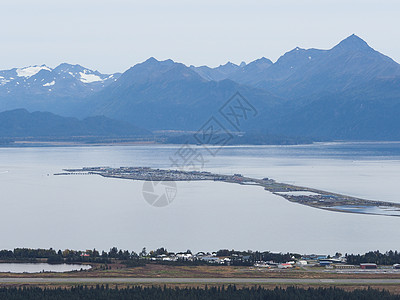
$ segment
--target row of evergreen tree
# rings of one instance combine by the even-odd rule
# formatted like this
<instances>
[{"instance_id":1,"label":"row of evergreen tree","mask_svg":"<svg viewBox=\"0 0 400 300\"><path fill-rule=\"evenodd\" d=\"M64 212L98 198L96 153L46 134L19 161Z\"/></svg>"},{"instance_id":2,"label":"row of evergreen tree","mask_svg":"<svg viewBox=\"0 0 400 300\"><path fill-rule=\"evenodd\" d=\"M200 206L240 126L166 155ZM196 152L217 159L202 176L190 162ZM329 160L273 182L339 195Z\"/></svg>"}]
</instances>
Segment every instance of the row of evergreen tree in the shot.
<instances>
[{"instance_id":1,"label":"row of evergreen tree","mask_svg":"<svg viewBox=\"0 0 400 300\"><path fill-rule=\"evenodd\" d=\"M54 299L61 300L65 299L86 300L92 299L103 300L111 300L116 299L120 300L129 299L145 300L146 299L169 300L191 299L200 300L206 299L212 300L216 299L225 300L245 299L298 300L312 300L316 299L333 300L374 300L378 299L383 300L400 299L399 295L393 295L386 291L381 291L374 289L368 289L349 291L351 292L336 288L312 288L306 289L294 287L267 289L261 287L245 288L240 289L233 285L226 286L228 287L192 288L142 287L138 286L119 289L106 286L87 287L81 286L69 288L44 289L36 287L10 288L0 288L0 299L15 300L25 299L36 300L47 300Z\"/></svg>"},{"instance_id":2,"label":"row of evergreen tree","mask_svg":"<svg viewBox=\"0 0 400 300\"><path fill-rule=\"evenodd\" d=\"M123 250L114 247L107 251L100 252L95 249L91 250L81 251L66 249L66 250L42 249L18 248L12 250L0 250L0 260L9 260L28 261L33 262L38 259L47 259L48 263L77 262L88 262L109 263L113 260L125 261L129 265L138 265L140 262L145 263L146 259L156 257L162 255L168 255L172 253L163 247L148 252L144 247L141 252L137 253L133 251ZM300 254L285 253L272 253L268 251L263 252L241 251L223 249L217 251L216 254L219 257L230 257L234 258L231 264L238 265L252 265L254 262L263 260L266 261L285 262L293 259L293 257L300 258ZM175 264L192 264L196 265L206 263L203 261L191 262L183 261L173 262ZM182 253L192 253L189 249Z\"/></svg>"},{"instance_id":3,"label":"row of evergreen tree","mask_svg":"<svg viewBox=\"0 0 400 300\"><path fill-rule=\"evenodd\" d=\"M347 262L348 264L352 264L357 265L361 263L375 263L379 265L388 265L399 264L400 262L400 252L396 251L390 251L383 253L379 251L371 251L362 255L358 254L346 254Z\"/></svg>"},{"instance_id":4,"label":"row of evergreen tree","mask_svg":"<svg viewBox=\"0 0 400 300\"><path fill-rule=\"evenodd\" d=\"M48 263L77 262L88 262L109 263L113 260L123 261L132 265L144 264L148 258L152 258L161 255L166 255L171 254L164 247L153 251L147 252L145 247L139 254L133 251L123 250L114 247L107 251L100 252L95 249L91 250L81 251L71 250L67 249L63 251L51 249L41 249L19 248L12 250L0 250L0 260L7 260L28 261L33 262L37 259L47 259ZM239 251L223 249L216 252L216 256L221 257L232 257L232 265L251 265L258 261L273 261L279 263L301 258L301 255L293 253L274 253L267 251L262 252L256 251ZM347 263L357 265L361 263L375 263L379 265L391 265L400 263L400 252L396 251L388 251L384 253L377 251L371 251L364 254L346 254ZM199 264L201 262L190 262L180 261L174 263L191 263ZM185 253L192 253L188 249Z\"/></svg>"}]
</instances>

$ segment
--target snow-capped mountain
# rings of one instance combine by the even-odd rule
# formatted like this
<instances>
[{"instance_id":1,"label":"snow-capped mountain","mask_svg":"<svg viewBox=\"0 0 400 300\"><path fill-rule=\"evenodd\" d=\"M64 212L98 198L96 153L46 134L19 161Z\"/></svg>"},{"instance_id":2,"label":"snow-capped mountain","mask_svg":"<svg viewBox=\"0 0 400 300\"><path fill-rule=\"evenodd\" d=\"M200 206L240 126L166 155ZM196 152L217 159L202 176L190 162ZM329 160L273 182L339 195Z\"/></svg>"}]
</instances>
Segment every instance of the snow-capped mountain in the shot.
<instances>
[{"instance_id":1,"label":"snow-capped mountain","mask_svg":"<svg viewBox=\"0 0 400 300\"><path fill-rule=\"evenodd\" d=\"M23 108L29 111L46 111L61 115L81 118L97 115L133 123L145 128L155 130L196 130L236 92L240 92L258 111L257 117L248 121L240 130L247 131L262 131L285 136L304 136L321 139L380 140L400 140L400 65L390 58L376 51L356 35L351 35L331 49L325 50L296 48L284 54L274 63L264 57L248 64L237 65L230 63L215 68L186 66L171 60L160 61L151 58L132 67L123 74L106 75L77 65L63 64L53 69L43 65L9 70L0 72L0 111Z\"/></svg>"},{"instance_id":2,"label":"snow-capped mountain","mask_svg":"<svg viewBox=\"0 0 400 300\"><path fill-rule=\"evenodd\" d=\"M91 93L98 91L109 84L117 80L120 74L105 74L85 68L79 65L74 65L63 63L53 69L45 65L30 66L26 67L0 71L0 96L12 96L33 95L50 95L67 97L71 96L76 97L84 97Z\"/></svg>"}]
</instances>

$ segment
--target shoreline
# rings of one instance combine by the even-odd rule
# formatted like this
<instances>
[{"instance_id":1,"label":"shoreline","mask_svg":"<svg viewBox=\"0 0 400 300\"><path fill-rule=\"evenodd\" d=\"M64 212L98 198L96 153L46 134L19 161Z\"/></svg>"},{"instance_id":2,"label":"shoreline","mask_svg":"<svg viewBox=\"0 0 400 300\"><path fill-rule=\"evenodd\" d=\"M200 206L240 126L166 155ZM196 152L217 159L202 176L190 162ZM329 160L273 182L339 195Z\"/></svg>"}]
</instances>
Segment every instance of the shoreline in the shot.
<instances>
[{"instance_id":1,"label":"shoreline","mask_svg":"<svg viewBox=\"0 0 400 300\"><path fill-rule=\"evenodd\" d=\"M278 182L273 179L269 178L258 179L244 176L240 174L227 175L201 171L185 171L162 169L156 169L145 167L122 167L118 168L102 167L86 167L79 169L63 169L63 173L52 174L56 176L87 175L97 175L108 178L158 182L163 181L175 182L184 181L213 181L238 184L242 185L263 187L267 191L273 194L281 197L291 202L315 208L337 212L346 213L400 217L400 203L364 199L322 190Z\"/></svg>"},{"instance_id":2,"label":"shoreline","mask_svg":"<svg viewBox=\"0 0 400 300\"><path fill-rule=\"evenodd\" d=\"M138 141L116 142L93 142L65 141L55 141L50 140L46 141L14 141L8 144L0 144L0 148L29 148L74 147L91 147L114 146L141 146L145 145L158 146L180 146L183 144L177 143L165 143L153 141ZM354 144L358 145L367 144L399 144L400 141L372 141L368 140L362 141L356 140L352 141L340 140L335 141L326 141L322 142L316 141L309 143L285 144L240 144L219 146L217 145L209 145L187 144L196 147L211 147L209 148L218 147L226 148L245 147L263 147L274 146L287 147L304 146L333 145L349 145Z\"/></svg>"}]
</instances>

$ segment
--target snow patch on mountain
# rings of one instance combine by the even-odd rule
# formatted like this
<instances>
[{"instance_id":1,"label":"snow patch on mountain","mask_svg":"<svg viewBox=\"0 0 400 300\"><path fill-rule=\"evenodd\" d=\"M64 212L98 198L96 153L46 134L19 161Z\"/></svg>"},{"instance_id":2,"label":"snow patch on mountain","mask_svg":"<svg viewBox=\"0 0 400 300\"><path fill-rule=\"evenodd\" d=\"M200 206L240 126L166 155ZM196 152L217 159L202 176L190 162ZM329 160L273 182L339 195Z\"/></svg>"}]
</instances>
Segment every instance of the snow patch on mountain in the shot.
<instances>
[{"instance_id":1,"label":"snow patch on mountain","mask_svg":"<svg viewBox=\"0 0 400 300\"><path fill-rule=\"evenodd\" d=\"M88 74L83 72L79 72L80 76L80 78L81 82L86 83L90 83L94 82L103 81L98 75L92 74Z\"/></svg>"},{"instance_id":2,"label":"snow patch on mountain","mask_svg":"<svg viewBox=\"0 0 400 300\"><path fill-rule=\"evenodd\" d=\"M53 81L42 85L45 87L50 86L53 86L55 83L54 79Z\"/></svg>"},{"instance_id":3,"label":"snow patch on mountain","mask_svg":"<svg viewBox=\"0 0 400 300\"><path fill-rule=\"evenodd\" d=\"M20 68L16 70L17 76L21 77L25 77L28 78L35 75L42 70L52 71L50 68L44 65L40 66L33 66L22 68Z\"/></svg>"},{"instance_id":4,"label":"snow patch on mountain","mask_svg":"<svg viewBox=\"0 0 400 300\"><path fill-rule=\"evenodd\" d=\"M7 83L11 81L3 78L5 77L1 77L0 80L0 86L7 84Z\"/></svg>"}]
</instances>

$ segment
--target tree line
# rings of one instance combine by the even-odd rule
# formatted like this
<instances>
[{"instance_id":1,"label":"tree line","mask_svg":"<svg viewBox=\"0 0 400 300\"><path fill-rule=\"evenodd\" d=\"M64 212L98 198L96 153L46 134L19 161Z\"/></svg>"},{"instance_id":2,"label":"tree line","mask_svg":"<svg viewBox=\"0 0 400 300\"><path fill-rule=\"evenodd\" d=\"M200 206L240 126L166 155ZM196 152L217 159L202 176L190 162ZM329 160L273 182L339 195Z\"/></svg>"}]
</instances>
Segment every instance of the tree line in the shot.
<instances>
[{"instance_id":1,"label":"tree line","mask_svg":"<svg viewBox=\"0 0 400 300\"><path fill-rule=\"evenodd\" d=\"M216 257L229 257L233 258L234 263L236 257L238 261L250 262L252 264L258 261L273 261L277 263L281 263L290 261L294 259L300 259L302 255L294 253L274 253L267 251L262 252L249 250L247 251L239 251L223 249L216 252Z\"/></svg>"},{"instance_id":2,"label":"tree line","mask_svg":"<svg viewBox=\"0 0 400 300\"><path fill-rule=\"evenodd\" d=\"M33 262L45 259L50 263L70 263L83 262L110 263L115 260L120 261L130 266L143 265L150 261L154 263L178 265L189 264L193 265L206 264L208 263L199 259L190 260L183 258L173 261L153 260L153 258L177 254L169 251L163 247L148 252L144 247L141 252L137 253L133 251L124 250L114 247L107 251L99 251L95 249L91 250L81 251L66 249L67 250L42 249L16 248L13 250L0 250L0 260L7 261ZM277 263L281 263L301 258L301 254L291 253L274 253L267 251L262 252L258 251L241 251L222 249L213 254L218 258L229 257L231 265L252 265L256 262L261 261L272 261ZM391 250L384 253L377 251L371 251L364 254L346 254L347 263L357 265L361 263L375 263L379 265L391 265L400 263L400 252ZM193 254L189 249L184 252L180 252L180 254ZM206 256L212 253L203 253Z\"/></svg>"},{"instance_id":3,"label":"tree line","mask_svg":"<svg viewBox=\"0 0 400 300\"><path fill-rule=\"evenodd\" d=\"M380 253L382 252L378 251L371 251L364 254L347 254L345 255L348 264L352 264L357 265L361 263L374 263L380 265L388 265L399 264L400 262L400 252L391 250L384 253Z\"/></svg>"},{"instance_id":4,"label":"tree line","mask_svg":"<svg viewBox=\"0 0 400 300\"><path fill-rule=\"evenodd\" d=\"M192 254L191 250L177 253L171 252L163 247L148 252L144 247L141 252L137 253L133 251L124 250L114 247L107 251L99 251L95 249L91 250L81 251L66 249L67 250L41 249L19 248L12 250L0 250L0 260L10 260L30 262L34 262L38 260L46 259L50 263L64 263L86 262L109 263L113 260L124 261L128 266L140 265L150 260L157 263L179 265L185 264L198 265L208 263L202 260L190 260L181 258L176 261L155 261L151 259L165 255L186 254ZM231 257L231 265L251 265L258 261L265 261L284 262L292 260L294 258L300 258L300 254L286 253L272 253L268 251L263 252L255 251L239 251L222 249L213 254L219 257ZM206 256L212 253L203 253Z\"/></svg>"},{"instance_id":5,"label":"tree line","mask_svg":"<svg viewBox=\"0 0 400 300\"><path fill-rule=\"evenodd\" d=\"M169 300L191 299L202 300L221 299L219 300L254 299L304 300L330 299L341 300L373 300L377 299L384 300L400 299L400 295L393 295L386 291L381 291L369 288L361 290L347 291L336 288L310 288L306 289L293 287L283 288L268 289L260 287L244 288L239 289L235 285L231 285L224 287L186 288L150 287L145 287L137 286L125 288L110 288L106 285L92 287L79 286L70 288L59 288L53 289L33 287L6 287L0 288L0 299L14 300L21 299L42 300L59 299L57 300L70 299L80 300L89 299L106 300L119 299L117 300L132 299L144 300L148 299Z\"/></svg>"}]
</instances>

